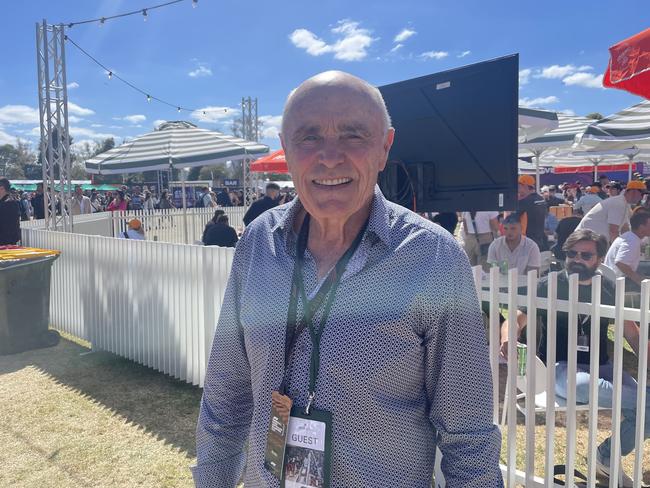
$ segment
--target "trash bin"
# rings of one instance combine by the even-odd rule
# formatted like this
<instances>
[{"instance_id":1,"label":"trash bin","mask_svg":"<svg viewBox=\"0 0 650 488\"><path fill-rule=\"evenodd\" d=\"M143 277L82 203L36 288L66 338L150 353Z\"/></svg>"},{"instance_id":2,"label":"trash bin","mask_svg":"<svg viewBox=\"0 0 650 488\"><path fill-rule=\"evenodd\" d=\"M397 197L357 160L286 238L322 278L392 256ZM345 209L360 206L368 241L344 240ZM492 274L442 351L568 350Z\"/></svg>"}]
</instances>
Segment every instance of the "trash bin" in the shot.
<instances>
[{"instance_id":1,"label":"trash bin","mask_svg":"<svg viewBox=\"0 0 650 488\"><path fill-rule=\"evenodd\" d=\"M32 349L55 346L59 341L59 333L49 329L49 306L51 266L60 253L55 251L13 246L0 246L0 355L12 354Z\"/></svg>"}]
</instances>

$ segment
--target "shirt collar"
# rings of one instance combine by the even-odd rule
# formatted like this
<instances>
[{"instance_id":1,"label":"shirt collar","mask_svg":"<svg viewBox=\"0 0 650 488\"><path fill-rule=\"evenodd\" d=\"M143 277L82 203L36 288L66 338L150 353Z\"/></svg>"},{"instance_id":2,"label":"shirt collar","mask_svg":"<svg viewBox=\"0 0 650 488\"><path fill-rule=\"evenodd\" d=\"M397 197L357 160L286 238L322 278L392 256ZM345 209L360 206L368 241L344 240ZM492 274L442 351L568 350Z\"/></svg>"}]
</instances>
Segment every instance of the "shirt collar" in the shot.
<instances>
[{"instance_id":1,"label":"shirt collar","mask_svg":"<svg viewBox=\"0 0 650 488\"><path fill-rule=\"evenodd\" d=\"M393 213L387 206L387 202L378 185L375 185L366 236L371 233L387 246L390 246L390 226ZM283 235L287 246L287 250L292 256L295 252L295 246L293 243L295 235L293 228L295 220L297 216L303 208L301 203L299 197L295 197L288 205L283 215L272 228L272 232L280 231Z\"/></svg>"}]
</instances>

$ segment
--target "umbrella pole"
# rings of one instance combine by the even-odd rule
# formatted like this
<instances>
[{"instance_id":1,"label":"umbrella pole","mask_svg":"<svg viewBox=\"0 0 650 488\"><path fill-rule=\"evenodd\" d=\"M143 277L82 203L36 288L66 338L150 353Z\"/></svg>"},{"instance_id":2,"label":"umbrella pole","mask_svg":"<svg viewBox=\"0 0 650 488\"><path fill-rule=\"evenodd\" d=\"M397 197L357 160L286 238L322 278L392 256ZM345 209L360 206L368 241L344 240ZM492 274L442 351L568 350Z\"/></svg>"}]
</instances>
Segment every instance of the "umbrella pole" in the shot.
<instances>
[{"instance_id":1,"label":"umbrella pole","mask_svg":"<svg viewBox=\"0 0 650 488\"><path fill-rule=\"evenodd\" d=\"M540 189L540 185L539 164L539 152L535 151L535 167L536 187L536 191L539 195Z\"/></svg>"},{"instance_id":2,"label":"umbrella pole","mask_svg":"<svg viewBox=\"0 0 650 488\"><path fill-rule=\"evenodd\" d=\"M628 168L628 182L632 180L632 174L633 158L635 157L631 156L629 157Z\"/></svg>"},{"instance_id":3,"label":"umbrella pole","mask_svg":"<svg viewBox=\"0 0 650 488\"><path fill-rule=\"evenodd\" d=\"M188 240L187 217L187 211L186 188L186 176L187 174L184 168L181 171L182 176L181 180L182 184L182 194L183 216L183 227L184 243L188 245Z\"/></svg>"}]
</instances>

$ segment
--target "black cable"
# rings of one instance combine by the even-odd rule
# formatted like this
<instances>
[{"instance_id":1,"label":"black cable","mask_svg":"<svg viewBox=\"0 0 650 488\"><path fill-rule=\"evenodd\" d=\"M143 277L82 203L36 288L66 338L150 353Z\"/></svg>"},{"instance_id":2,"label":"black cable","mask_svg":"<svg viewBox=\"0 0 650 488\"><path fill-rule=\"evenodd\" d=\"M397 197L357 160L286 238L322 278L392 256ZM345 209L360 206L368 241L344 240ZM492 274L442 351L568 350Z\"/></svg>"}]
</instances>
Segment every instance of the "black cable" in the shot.
<instances>
[{"instance_id":1,"label":"black cable","mask_svg":"<svg viewBox=\"0 0 650 488\"><path fill-rule=\"evenodd\" d=\"M114 77L122 82L134 90L146 96L148 101L153 100L176 109L180 112L181 111L194 112L199 110L197 109L192 109L171 103L158 97L154 96L138 87L132 83L116 74L93 56L86 51L67 35L65 35L65 40L68 41L82 53L107 72L112 77ZM206 115L206 111L202 111L203 115ZM179 2L183 0L175 0ZM227 109L223 110L227 112Z\"/></svg>"},{"instance_id":2,"label":"black cable","mask_svg":"<svg viewBox=\"0 0 650 488\"><path fill-rule=\"evenodd\" d=\"M144 11L148 12L148 11L160 8L174 4L186 1L187 0L173 0L161 4L155 5L151 7L147 7L132 11L105 17L98 18L75 22L63 23L65 25L70 28L76 25L80 25L90 23L99 22L103 23L107 20L124 17L137 14L143 14ZM196 4L196 0L191 0Z\"/></svg>"}]
</instances>

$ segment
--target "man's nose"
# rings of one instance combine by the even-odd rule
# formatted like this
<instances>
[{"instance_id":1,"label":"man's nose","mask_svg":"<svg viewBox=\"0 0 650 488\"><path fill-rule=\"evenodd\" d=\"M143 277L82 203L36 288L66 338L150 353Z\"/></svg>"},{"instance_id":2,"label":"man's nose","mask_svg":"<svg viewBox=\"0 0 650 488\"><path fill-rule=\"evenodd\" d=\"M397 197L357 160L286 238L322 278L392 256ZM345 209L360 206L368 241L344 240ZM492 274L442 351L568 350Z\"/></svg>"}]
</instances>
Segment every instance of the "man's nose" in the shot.
<instances>
[{"instance_id":1,"label":"man's nose","mask_svg":"<svg viewBox=\"0 0 650 488\"><path fill-rule=\"evenodd\" d=\"M337 138L326 138L323 142L320 152L320 161L325 165L329 167L333 167L341 163L343 159L343 155L340 146L339 142Z\"/></svg>"}]
</instances>

